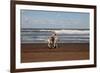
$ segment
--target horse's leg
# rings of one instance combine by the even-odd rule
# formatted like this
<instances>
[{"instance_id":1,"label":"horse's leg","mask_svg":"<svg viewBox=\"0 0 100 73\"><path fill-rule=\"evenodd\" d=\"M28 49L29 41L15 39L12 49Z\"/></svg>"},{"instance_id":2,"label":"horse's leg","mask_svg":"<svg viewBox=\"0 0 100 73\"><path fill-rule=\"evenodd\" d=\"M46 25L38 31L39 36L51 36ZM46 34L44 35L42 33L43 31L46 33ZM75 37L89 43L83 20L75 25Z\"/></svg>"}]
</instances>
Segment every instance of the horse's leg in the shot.
<instances>
[{"instance_id":1,"label":"horse's leg","mask_svg":"<svg viewBox=\"0 0 100 73\"><path fill-rule=\"evenodd\" d=\"M54 47L52 45L52 42L50 40L48 43L48 47L50 48Z\"/></svg>"},{"instance_id":2,"label":"horse's leg","mask_svg":"<svg viewBox=\"0 0 100 73\"><path fill-rule=\"evenodd\" d=\"M54 45L56 49L58 47L58 43L56 41Z\"/></svg>"},{"instance_id":3,"label":"horse's leg","mask_svg":"<svg viewBox=\"0 0 100 73\"><path fill-rule=\"evenodd\" d=\"M48 48L51 48L51 44L49 43L51 43L49 39L48 40Z\"/></svg>"},{"instance_id":4,"label":"horse's leg","mask_svg":"<svg viewBox=\"0 0 100 73\"><path fill-rule=\"evenodd\" d=\"M50 49L50 44L48 42L48 46Z\"/></svg>"}]
</instances>

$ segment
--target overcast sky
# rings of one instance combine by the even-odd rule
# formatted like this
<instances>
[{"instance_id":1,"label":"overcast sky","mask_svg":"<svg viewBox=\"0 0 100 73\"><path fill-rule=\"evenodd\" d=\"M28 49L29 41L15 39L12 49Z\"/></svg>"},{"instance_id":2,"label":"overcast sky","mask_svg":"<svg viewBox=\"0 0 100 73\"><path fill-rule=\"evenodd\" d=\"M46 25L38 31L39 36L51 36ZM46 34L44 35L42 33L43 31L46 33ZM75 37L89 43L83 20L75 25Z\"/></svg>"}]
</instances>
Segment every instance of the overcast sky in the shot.
<instances>
[{"instance_id":1,"label":"overcast sky","mask_svg":"<svg viewBox=\"0 0 100 73\"><path fill-rule=\"evenodd\" d=\"M56 28L65 29L88 29L89 27L89 13L85 13L73 12L60 12L56 11L58 12L50 11L45 11L31 10L21 10L21 23L20 21L21 25L21 28L49 28L53 29L51 28L56 29Z\"/></svg>"}]
</instances>

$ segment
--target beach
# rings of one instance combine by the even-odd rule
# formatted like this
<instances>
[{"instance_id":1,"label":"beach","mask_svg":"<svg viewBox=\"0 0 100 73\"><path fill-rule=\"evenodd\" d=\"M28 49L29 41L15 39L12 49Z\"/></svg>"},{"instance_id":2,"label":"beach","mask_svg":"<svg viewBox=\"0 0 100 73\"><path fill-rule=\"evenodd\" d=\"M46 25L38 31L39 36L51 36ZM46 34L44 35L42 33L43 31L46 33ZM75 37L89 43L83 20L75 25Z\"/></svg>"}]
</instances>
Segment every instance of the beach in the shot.
<instances>
[{"instance_id":1,"label":"beach","mask_svg":"<svg viewBox=\"0 0 100 73\"><path fill-rule=\"evenodd\" d=\"M89 43L58 43L58 47L56 48L50 48L52 49L48 48L47 43L22 43L21 46L21 61L22 63L31 62L38 62L53 61L66 61L70 60L68 61L73 60L85 60L89 59Z\"/></svg>"}]
</instances>

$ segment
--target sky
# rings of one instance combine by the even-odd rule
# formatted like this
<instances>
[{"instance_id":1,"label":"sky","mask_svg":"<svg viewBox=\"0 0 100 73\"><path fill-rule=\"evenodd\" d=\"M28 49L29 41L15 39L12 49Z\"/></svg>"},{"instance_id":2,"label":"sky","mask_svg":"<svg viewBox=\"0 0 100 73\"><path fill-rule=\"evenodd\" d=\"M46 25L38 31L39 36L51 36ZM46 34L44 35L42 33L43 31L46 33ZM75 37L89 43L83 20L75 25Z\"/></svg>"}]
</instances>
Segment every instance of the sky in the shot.
<instances>
[{"instance_id":1,"label":"sky","mask_svg":"<svg viewBox=\"0 0 100 73\"><path fill-rule=\"evenodd\" d=\"M54 11L46 11L40 10L42 11L38 10L21 10L20 12L21 18L20 25L21 23L21 28L36 28L34 29L38 28L43 29L47 28L52 29L89 29L89 13L85 13L81 12L82 13L78 12L68 12Z\"/></svg>"}]
</instances>

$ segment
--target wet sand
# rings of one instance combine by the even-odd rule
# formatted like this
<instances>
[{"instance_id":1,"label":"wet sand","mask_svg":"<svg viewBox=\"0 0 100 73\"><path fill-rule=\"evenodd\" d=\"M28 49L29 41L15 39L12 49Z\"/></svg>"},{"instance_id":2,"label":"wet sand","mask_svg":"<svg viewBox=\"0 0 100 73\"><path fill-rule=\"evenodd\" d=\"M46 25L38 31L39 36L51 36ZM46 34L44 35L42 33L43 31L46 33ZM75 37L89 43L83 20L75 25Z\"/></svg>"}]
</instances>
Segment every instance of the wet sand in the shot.
<instances>
[{"instance_id":1,"label":"wet sand","mask_svg":"<svg viewBox=\"0 0 100 73\"><path fill-rule=\"evenodd\" d=\"M33 44L29 43L25 43L27 44L21 44L21 62L25 63L26 62L39 62L44 61L42 62L47 61L57 61L72 60L82 60L89 59L89 44L87 43L59 43L57 48L51 48L53 49L48 48L47 44L45 43L33 43L35 44L31 43Z\"/></svg>"}]
</instances>

